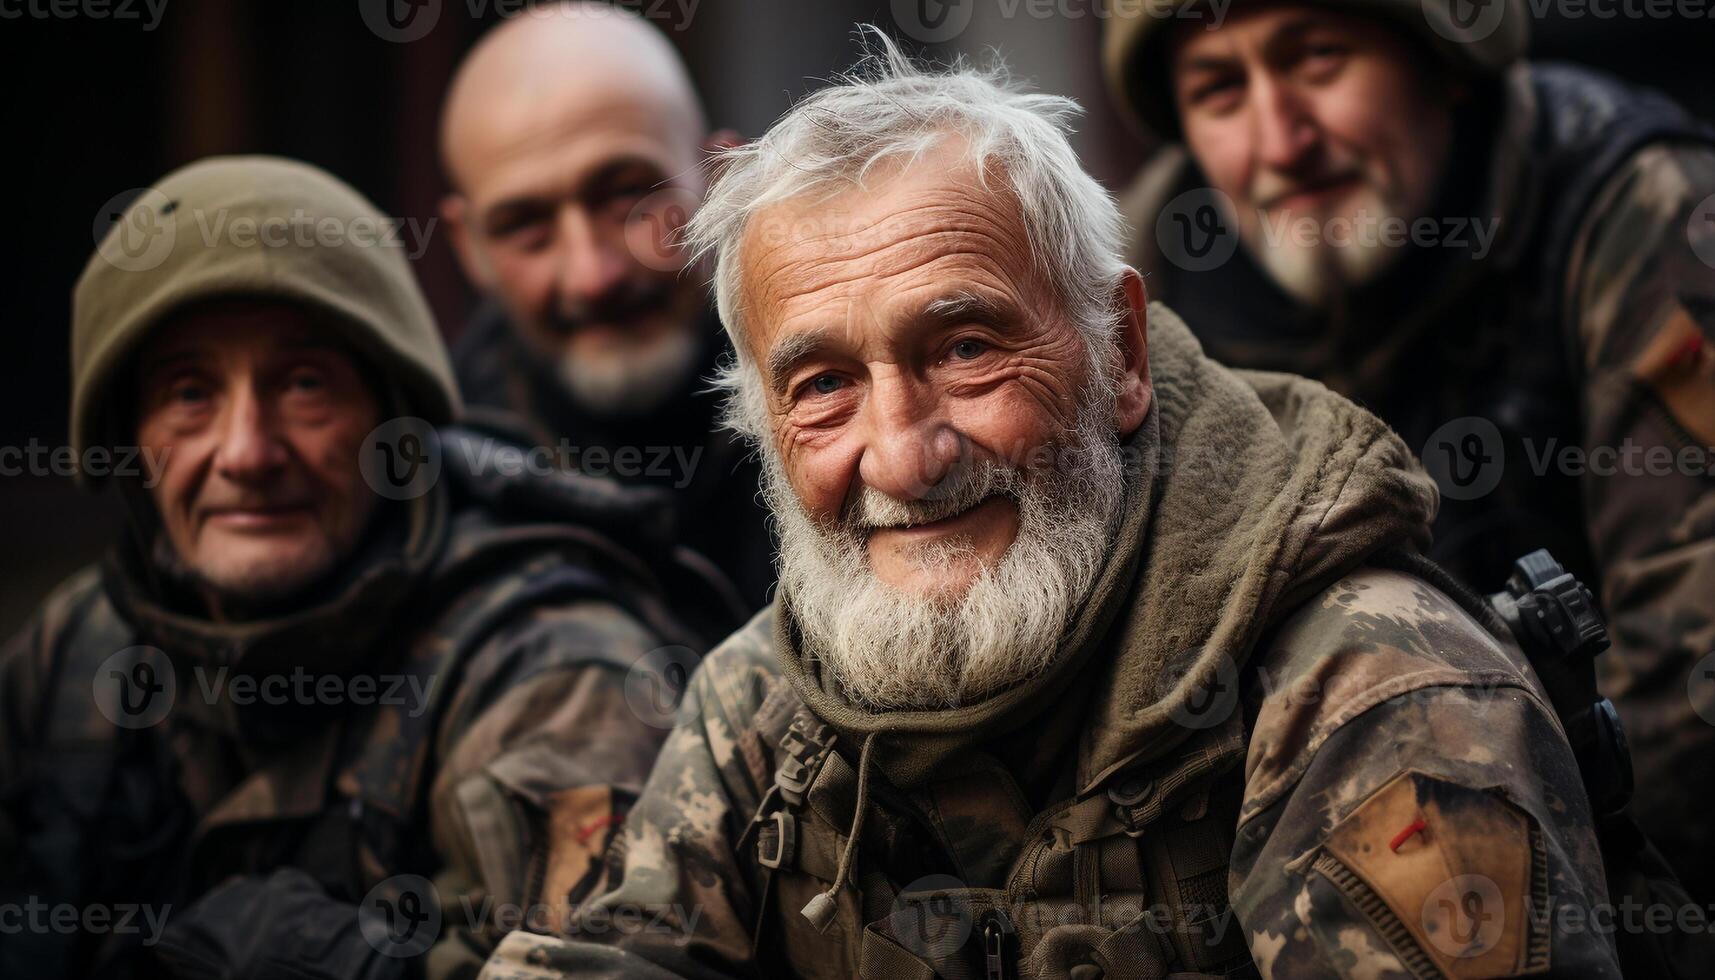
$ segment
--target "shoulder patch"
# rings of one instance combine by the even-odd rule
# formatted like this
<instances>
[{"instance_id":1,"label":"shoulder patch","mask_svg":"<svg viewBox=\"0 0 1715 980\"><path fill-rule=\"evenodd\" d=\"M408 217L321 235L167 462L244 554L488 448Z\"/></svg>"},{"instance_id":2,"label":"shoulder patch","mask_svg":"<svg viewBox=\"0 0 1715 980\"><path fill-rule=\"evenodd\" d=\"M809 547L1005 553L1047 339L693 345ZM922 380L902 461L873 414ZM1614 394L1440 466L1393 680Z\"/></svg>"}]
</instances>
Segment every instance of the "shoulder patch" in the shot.
<instances>
[{"instance_id":1,"label":"shoulder patch","mask_svg":"<svg viewBox=\"0 0 1715 980\"><path fill-rule=\"evenodd\" d=\"M1686 307L1678 305L1633 364L1633 375L1653 390L1666 409L1683 428L1706 446L1715 446L1715 347L1710 344Z\"/></svg>"},{"instance_id":2,"label":"shoulder patch","mask_svg":"<svg viewBox=\"0 0 1715 980\"><path fill-rule=\"evenodd\" d=\"M610 786L588 785L563 790L550 797L548 837L549 844L541 898L553 908L556 924L565 921L571 904L594 890L589 886L600 866L601 858L623 816L617 807Z\"/></svg>"},{"instance_id":3,"label":"shoulder patch","mask_svg":"<svg viewBox=\"0 0 1715 980\"><path fill-rule=\"evenodd\" d=\"M1544 908L1547 886L1546 844L1534 818L1494 791L1472 788L1409 770L1386 782L1333 828L1314 867L1352 900L1416 973L1462 978L1519 976L1542 972L1549 966L1549 936Z\"/></svg>"}]
</instances>

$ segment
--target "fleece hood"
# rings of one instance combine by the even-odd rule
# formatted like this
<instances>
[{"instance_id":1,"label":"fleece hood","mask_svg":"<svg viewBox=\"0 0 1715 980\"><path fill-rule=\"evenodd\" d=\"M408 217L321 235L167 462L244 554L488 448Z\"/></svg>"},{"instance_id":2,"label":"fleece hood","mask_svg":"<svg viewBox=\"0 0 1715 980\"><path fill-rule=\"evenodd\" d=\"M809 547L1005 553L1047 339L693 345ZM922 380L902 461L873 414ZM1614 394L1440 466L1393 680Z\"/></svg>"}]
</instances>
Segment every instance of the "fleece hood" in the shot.
<instances>
[{"instance_id":1,"label":"fleece hood","mask_svg":"<svg viewBox=\"0 0 1715 980\"><path fill-rule=\"evenodd\" d=\"M1077 750L1076 790L1086 793L1122 769L1167 753L1196 728L1186 724L1216 682L1236 680L1267 628L1383 548L1427 542L1438 493L1405 444L1374 416L1315 382L1289 375L1232 371L1207 358L1183 321L1158 303L1149 309L1149 352L1154 398L1147 420L1127 444L1127 499L1107 565L1062 638L1061 654L1045 673L975 704L941 711L871 712L845 701L801 654L788 594L775 604L774 647L783 675L810 709L849 739L875 742L875 762L894 784L907 788L929 777L938 763L960 749L1003 736L1039 719L1078 679L1091 685Z\"/></svg>"}]
</instances>

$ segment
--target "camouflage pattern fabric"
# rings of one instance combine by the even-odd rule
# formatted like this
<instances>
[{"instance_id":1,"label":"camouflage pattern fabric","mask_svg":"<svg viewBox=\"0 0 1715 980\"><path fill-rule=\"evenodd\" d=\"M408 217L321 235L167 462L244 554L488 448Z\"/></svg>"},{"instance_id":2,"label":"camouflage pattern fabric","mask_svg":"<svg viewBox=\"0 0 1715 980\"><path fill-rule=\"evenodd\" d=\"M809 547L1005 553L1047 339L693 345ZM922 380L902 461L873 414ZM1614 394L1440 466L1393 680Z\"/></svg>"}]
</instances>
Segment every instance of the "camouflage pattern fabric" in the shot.
<instances>
[{"instance_id":1,"label":"camouflage pattern fabric","mask_svg":"<svg viewBox=\"0 0 1715 980\"><path fill-rule=\"evenodd\" d=\"M648 593L616 545L574 526L508 523L464 506L404 549L430 561L395 592L366 591L361 555L352 588L321 606L256 627L189 620L114 563L68 580L0 656L0 785L4 787L7 901L146 909L163 921L156 934L96 929L66 937L9 936L6 960L50 975L150 976L158 969L185 976L245 975L290 963L294 976L472 975L503 932L563 913L540 898L592 885L597 855L641 784L672 717L627 697L627 678L663 656L694 664L686 638L640 618L625 596Z\"/></svg>"},{"instance_id":2,"label":"camouflage pattern fabric","mask_svg":"<svg viewBox=\"0 0 1715 980\"><path fill-rule=\"evenodd\" d=\"M1385 548L1409 547L1434 505L1404 446L1372 417L1312 383L1281 375L1236 375L1206 360L1169 310L1150 307L1154 409L1132 444L1126 513L1102 578L1049 674L967 709L860 717L802 671L787 596L711 654L693 680L679 723L607 860L610 890L583 906L560 937L513 933L486 967L484 977L859 977L1468 976L1618 976L1611 943L1587 922L1606 902L1601 861L1578 772L1556 718L1518 648L1495 631L1479 603L1384 563ZM856 860L825 931L809 920L857 826ZM985 707L1023 689L1004 718ZM867 811L855 785L868 768Z\"/></svg>"},{"instance_id":3,"label":"camouflage pattern fabric","mask_svg":"<svg viewBox=\"0 0 1715 980\"><path fill-rule=\"evenodd\" d=\"M1698 790L1715 775L1715 504L1715 220L1715 150L1706 138L1649 139L1647 127L1631 126L1641 144L1627 143L1628 121L1646 116L1691 129L1663 99L1577 68L1520 64L1507 75L1487 147L1451 178L1456 185L1430 216L1493 223L1494 241L1482 254L1459 248L1421 249L1338 316L1315 315L1288 301L1240 248L1219 268L1188 269L1163 253L1157 224L1171 219L1170 201L1202 181L1180 146L1169 147L1145 168L1124 204L1137 235L1132 261L1146 271L1151 295L1183 309L1215 357L1237 367L1300 372L1347 394L1388 420L1436 472L1444 497L1431 555L1481 591L1498 590L1513 559L1546 546L1597 593L1615 643L1601 661L1603 692L1620 708L1638 775L1633 812L1699 900L1715 900L1715 825L1701 816ZM1582 162L1595 170L1568 177ZM1582 189L1578 176L1601 179Z\"/></svg>"}]
</instances>

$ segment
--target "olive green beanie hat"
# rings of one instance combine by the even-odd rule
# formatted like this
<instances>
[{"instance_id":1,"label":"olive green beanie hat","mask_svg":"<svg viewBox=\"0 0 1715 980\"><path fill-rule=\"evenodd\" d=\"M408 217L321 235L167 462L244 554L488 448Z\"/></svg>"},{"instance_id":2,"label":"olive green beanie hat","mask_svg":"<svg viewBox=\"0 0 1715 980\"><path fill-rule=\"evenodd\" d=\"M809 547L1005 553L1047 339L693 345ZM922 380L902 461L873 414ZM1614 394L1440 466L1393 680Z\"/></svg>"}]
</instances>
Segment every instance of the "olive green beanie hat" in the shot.
<instances>
[{"instance_id":1,"label":"olive green beanie hat","mask_svg":"<svg viewBox=\"0 0 1715 980\"><path fill-rule=\"evenodd\" d=\"M1190 29L1217 28L1237 0L1112 0L1104 30L1103 69L1112 97L1142 126L1165 139L1179 136L1173 94L1168 84L1165 39L1175 24ZM1301 2L1385 18L1418 37L1451 68L1467 75L1495 75L1523 56L1528 42L1527 10L1522 0L1297 0Z\"/></svg>"},{"instance_id":2,"label":"olive green beanie hat","mask_svg":"<svg viewBox=\"0 0 1715 980\"><path fill-rule=\"evenodd\" d=\"M144 335L171 313L204 300L231 297L278 299L310 308L335 325L355 350L367 358L404 403L398 408L438 426L454 419L461 406L446 348L408 261L399 225L344 183L316 167L276 157L212 157L175 171L135 198L104 236L76 284L73 300L71 434L77 460L112 437L108 399Z\"/></svg>"}]
</instances>

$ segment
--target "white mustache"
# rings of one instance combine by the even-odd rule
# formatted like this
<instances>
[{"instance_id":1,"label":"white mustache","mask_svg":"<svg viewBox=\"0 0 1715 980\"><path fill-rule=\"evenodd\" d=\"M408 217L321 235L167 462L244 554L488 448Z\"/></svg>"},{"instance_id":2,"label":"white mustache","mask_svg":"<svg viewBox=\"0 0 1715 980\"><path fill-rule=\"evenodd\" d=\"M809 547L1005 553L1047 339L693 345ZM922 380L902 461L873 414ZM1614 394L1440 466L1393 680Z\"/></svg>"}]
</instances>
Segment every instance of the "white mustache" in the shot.
<instances>
[{"instance_id":1,"label":"white mustache","mask_svg":"<svg viewBox=\"0 0 1715 980\"><path fill-rule=\"evenodd\" d=\"M994 462L983 460L960 466L932 488L928 497L914 500L900 500L868 486L860 486L849 501L842 518L847 527L859 532L881 529L920 526L959 515L998 495L1015 493L1023 481L1023 474Z\"/></svg>"}]
</instances>

